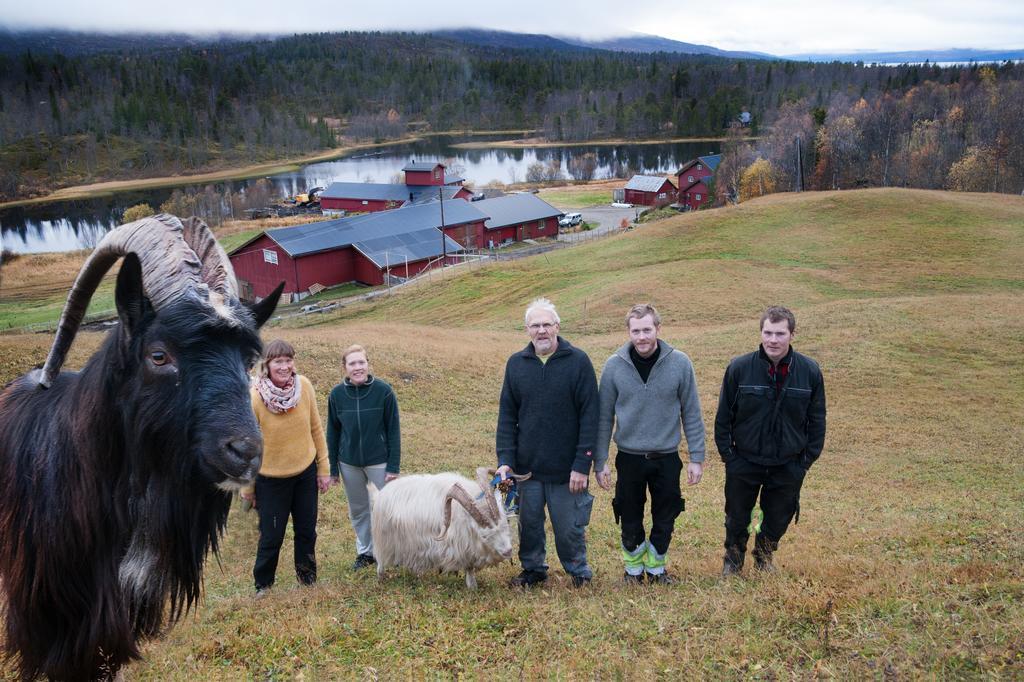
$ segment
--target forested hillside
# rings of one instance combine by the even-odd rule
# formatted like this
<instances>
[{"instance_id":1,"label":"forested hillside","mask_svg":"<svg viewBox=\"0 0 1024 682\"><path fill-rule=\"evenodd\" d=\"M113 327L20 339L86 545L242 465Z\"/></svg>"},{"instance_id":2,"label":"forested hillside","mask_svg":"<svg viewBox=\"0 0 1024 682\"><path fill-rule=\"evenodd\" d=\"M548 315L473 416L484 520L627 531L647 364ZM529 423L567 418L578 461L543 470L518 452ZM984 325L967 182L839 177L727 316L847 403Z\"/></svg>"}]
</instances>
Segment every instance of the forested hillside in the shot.
<instances>
[{"instance_id":1,"label":"forested hillside","mask_svg":"<svg viewBox=\"0 0 1024 682\"><path fill-rule=\"evenodd\" d=\"M295 36L197 47L136 49L76 56L26 51L14 56L0 56L0 199L39 193L44 185L195 171L331 148L342 139L392 139L414 130L541 128L553 140L721 135L745 108L752 114L753 125L745 132L766 137L761 153L773 160L776 183L785 187L796 168L792 137L802 135L807 186L900 185L943 188L958 167L964 189L1021 192L1024 175L1024 88L1024 65L1008 63L994 67L881 66L725 59L671 54L636 54L589 50L519 50L476 47L442 37L402 33L344 33Z\"/></svg>"}]
</instances>

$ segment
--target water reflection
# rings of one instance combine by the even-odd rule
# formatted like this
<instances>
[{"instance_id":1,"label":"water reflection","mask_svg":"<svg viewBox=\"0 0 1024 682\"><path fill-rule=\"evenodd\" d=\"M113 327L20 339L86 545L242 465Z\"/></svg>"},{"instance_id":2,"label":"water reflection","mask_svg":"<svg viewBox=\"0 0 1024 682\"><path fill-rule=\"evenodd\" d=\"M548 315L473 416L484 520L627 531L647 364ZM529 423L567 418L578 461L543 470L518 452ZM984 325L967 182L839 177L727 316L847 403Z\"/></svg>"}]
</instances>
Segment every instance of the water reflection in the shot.
<instances>
[{"instance_id":1,"label":"water reflection","mask_svg":"<svg viewBox=\"0 0 1024 682\"><path fill-rule=\"evenodd\" d=\"M718 152L718 143L685 143L642 145L592 145L588 146L458 149L451 145L464 139L487 142L498 138L476 136L469 138L437 137L414 143L392 146L370 151L359 151L339 159L307 165L295 171L267 177L277 195L292 196L317 186L325 187L335 181L387 183L402 180L401 168L412 159L437 159L447 161L454 171L476 186L525 181L531 164L560 162L561 176L568 178L570 160L591 153L597 160L596 179L643 173L648 174L668 174L696 156ZM125 208L144 202L157 210L172 194L172 188L155 190L123 192L107 197L82 201L60 202L0 210L0 234L3 249L19 253L68 250L92 247L103 233L121 223ZM214 203L230 211L230 195L246 192L259 178L180 188L187 192L203 192L214 196Z\"/></svg>"}]
</instances>

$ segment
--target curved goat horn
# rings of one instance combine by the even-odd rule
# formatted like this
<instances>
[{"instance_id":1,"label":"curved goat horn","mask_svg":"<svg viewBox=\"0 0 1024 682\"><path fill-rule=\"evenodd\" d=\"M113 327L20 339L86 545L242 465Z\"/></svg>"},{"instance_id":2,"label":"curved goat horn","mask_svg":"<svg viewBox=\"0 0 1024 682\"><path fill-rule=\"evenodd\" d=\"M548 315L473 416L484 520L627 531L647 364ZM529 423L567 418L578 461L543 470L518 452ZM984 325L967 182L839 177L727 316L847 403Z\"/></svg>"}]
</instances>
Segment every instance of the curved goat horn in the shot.
<instances>
[{"instance_id":1,"label":"curved goat horn","mask_svg":"<svg viewBox=\"0 0 1024 682\"><path fill-rule=\"evenodd\" d=\"M511 478L518 482L519 481L524 481L530 479L532 476L532 471L521 475L514 472L510 472L507 476L507 478ZM495 468L487 468L486 471L490 476L496 475L497 471Z\"/></svg>"},{"instance_id":2,"label":"curved goat horn","mask_svg":"<svg viewBox=\"0 0 1024 682\"><path fill-rule=\"evenodd\" d=\"M201 264L200 280L207 285L210 290L230 300L238 299L236 279L229 258L204 221L193 217L183 221L183 236L186 243L198 257Z\"/></svg>"},{"instance_id":3,"label":"curved goat horn","mask_svg":"<svg viewBox=\"0 0 1024 682\"><path fill-rule=\"evenodd\" d=\"M451 504L452 500L457 501L478 524L485 527L493 525L484 515L471 498L468 492L459 484L455 482L445 495L443 502L444 519L442 532L435 538L438 540L443 540L450 526L451 516Z\"/></svg>"},{"instance_id":4,"label":"curved goat horn","mask_svg":"<svg viewBox=\"0 0 1024 682\"><path fill-rule=\"evenodd\" d=\"M476 471L476 480L480 487L484 497L486 508L488 513L496 524L500 519L500 514L496 498L493 490L490 485L490 481L493 474L485 467L479 467Z\"/></svg>"},{"instance_id":5,"label":"curved goat horn","mask_svg":"<svg viewBox=\"0 0 1024 682\"><path fill-rule=\"evenodd\" d=\"M164 213L118 227L106 234L84 263L73 285L62 313L55 338L39 379L39 384L47 389L59 371L78 330L92 296L103 277L118 258L133 252L139 257L143 276L143 287L146 295L155 309L159 309L190 291L201 291L203 264L184 238L184 227L178 218ZM193 234L203 232L193 225ZM210 272L216 271L216 266L210 265Z\"/></svg>"}]
</instances>

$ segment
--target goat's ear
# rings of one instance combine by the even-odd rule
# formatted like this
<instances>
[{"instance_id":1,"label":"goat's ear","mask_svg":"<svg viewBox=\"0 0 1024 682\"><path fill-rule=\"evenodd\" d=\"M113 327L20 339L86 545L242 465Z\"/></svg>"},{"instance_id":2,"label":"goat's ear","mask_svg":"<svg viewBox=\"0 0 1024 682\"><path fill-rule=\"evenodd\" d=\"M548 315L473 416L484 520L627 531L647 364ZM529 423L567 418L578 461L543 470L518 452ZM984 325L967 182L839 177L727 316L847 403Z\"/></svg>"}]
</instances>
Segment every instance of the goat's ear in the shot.
<instances>
[{"instance_id":1,"label":"goat's ear","mask_svg":"<svg viewBox=\"0 0 1024 682\"><path fill-rule=\"evenodd\" d=\"M267 320L269 320L277 306L285 285L283 280L272 293L258 303L251 305L247 304L254 316L257 328L262 327Z\"/></svg>"},{"instance_id":2,"label":"goat's ear","mask_svg":"<svg viewBox=\"0 0 1024 682\"><path fill-rule=\"evenodd\" d=\"M144 293L140 260L135 253L129 253L124 256L116 282L115 299L118 316L123 327L131 334L137 330L142 319L150 308L150 304Z\"/></svg>"}]
</instances>

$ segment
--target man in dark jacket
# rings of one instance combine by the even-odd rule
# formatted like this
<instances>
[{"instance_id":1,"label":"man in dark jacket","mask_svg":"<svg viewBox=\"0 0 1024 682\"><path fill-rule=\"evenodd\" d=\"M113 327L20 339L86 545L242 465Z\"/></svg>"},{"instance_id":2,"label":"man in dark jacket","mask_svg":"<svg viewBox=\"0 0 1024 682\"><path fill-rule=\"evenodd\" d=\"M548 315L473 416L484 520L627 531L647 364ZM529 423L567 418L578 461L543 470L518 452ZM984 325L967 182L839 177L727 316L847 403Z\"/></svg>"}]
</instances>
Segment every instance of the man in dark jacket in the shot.
<instances>
[{"instance_id":1,"label":"man in dark jacket","mask_svg":"<svg viewBox=\"0 0 1024 682\"><path fill-rule=\"evenodd\" d=\"M524 350L514 353L507 362L500 400L496 439L498 473L503 479L511 472L532 474L531 478L520 483L519 556L523 571L512 582L512 586L527 587L546 581L544 507L550 515L558 557L575 587L586 585L593 577L586 557L585 530L589 522L593 499L587 488L596 440L598 413L598 392L594 369L588 356L559 336L560 322L556 309L548 299L535 300L527 309L524 321L531 341Z\"/></svg>"},{"instance_id":2,"label":"man in dark jacket","mask_svg":"<svg viewBox=\"0 0 1024 682\"><path fill-rule=\"evenodd\" d=\"M822 452L826 429L826 401L822 373L816 361L791 349L796 323L794 314L785 307L770 307L761 316L761 344L757 352L733 358L724 374L715 424L715 441L726 468L725 495L726 537L722 576L734 575L742 569L751 524L757 532L753 553L757 569L773 571L772 556L794 515L799 519L799 497L805 474ZM752 512L759 495L762 518L759 525L752 522Z\"/></svg>"}]
</instances>

